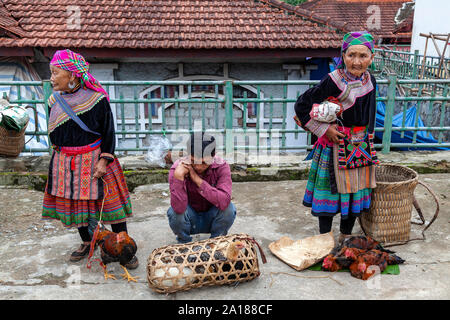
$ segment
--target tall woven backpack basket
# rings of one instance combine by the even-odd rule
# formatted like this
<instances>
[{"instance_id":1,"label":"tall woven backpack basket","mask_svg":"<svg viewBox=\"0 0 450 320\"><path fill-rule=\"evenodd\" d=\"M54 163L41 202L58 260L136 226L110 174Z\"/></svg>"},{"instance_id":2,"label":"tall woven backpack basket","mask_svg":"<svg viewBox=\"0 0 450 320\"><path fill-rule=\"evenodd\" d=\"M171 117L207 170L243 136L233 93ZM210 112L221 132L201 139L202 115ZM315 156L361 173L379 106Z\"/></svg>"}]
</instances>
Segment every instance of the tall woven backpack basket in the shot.
<instances>
[{"instance_id":1,"label":"tall woven backpack basket","mask_svg":"<svg viewBox=\"0 0 450 320\"><path fill-rule=\"evenodd\" d=\"M24 147L25 143L25 134L26 126L19 132L12 130L8 130L2 126L0 126L0 156L16 157L20 154Z\"/></svg>"},{"instance_id":2,"label":"tall woven backpack basket","mask_svg":"<svg viewBox=\"0 0 450 320\"><path fill-rule=\"evenodd\" d=\"M375 172L377 187L373 189L370 209L369 213L361 215L360 222L361 226L365 234L385 244L390 244L405 243L412 240L425 240L425 232L437 217L439 212L439 203L437 197L429 186L424 183L419 181L417 172L405 166L390 164L382 164L376 167L376 172ZM427 225L423 216L422 211L414 195L414 191L418 183L424 186L434 198L436 205L436 212L431 220ZM423 239L410 239L411 223L426 225L422 232ZM413 206L417 211L421 220L420 224L411 221Z\"/></svg>"}]
</instances>

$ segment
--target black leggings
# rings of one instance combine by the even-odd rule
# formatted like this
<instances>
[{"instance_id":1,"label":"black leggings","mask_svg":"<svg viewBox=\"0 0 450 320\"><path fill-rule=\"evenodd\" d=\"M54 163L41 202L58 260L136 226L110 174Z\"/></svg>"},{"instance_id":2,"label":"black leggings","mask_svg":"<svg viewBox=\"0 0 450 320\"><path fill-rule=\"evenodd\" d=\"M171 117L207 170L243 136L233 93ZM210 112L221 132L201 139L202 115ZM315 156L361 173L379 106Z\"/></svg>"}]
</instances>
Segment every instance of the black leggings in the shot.
<instances>
[{"instance_id":1,"label":"black leggings","mask_svg":"<svg viewBox=\"0 0 450 320\"><path fill-rule=\"evenodd\" d=\"M87 242L92 240L91 236L88 231L88 226L82 226L84 227L79 227L78 230L81 238L83 242ZM111 224L112 231L116 233L123 231L127 232L127 227L126 222L121 222L123 223Z\"/></svg>"},{"instance_id":2,"label":"black leggings","mask_svg":"<svg viewBox=\"0 0 450 320\"><path fill-rule=\"evenodd\" d=\"M356 220L356 216L349 215L346 220L341 218L340 225L340 232L347 235L351 234ZM321 234L330 232L332 228L332 226L333 216L319 216L319 229Z\"/></svg>"}]
</instances>

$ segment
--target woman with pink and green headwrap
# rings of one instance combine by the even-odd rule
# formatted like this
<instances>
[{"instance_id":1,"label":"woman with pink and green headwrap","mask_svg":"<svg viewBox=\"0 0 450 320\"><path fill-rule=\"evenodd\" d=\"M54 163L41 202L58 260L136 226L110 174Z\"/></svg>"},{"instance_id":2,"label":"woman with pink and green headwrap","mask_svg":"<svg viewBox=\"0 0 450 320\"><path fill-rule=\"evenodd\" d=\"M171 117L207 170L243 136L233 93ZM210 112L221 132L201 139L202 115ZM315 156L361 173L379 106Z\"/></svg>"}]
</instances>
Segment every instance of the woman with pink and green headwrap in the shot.
<instances>
[{"instance_id":1,"label":"woman with pink and green headwrap","mask_svg":"<svg viewBox=\"0 0 450 320\"><path fill-rule=\"evenodd\" d=\"M59 219L65 227L77 227L83 244L77 250L71 253L70 261L79 261L88 255L92 236L89 227L99 219L102 206L102 223L110 224L114 232L127 231L126 220L132 213L130 198L121 166L114 154L115 142L114 120L107 93L100 84L89 72L89 65L81 55L67 49L57 51L50 63L51 75L50 79L54 92L48 100L49 109L49 137L54 148L49 167L49 173L43 201L43 218ZM134 268L139 265L135 256L126 268Z\"/></svg>"},{"instance_id":2,"label":"woman with pink and green headwrap","mask_svg":"<svg viewBox=\"0 0 450 320\"><path fill-rule=\"evenodd\" d=\"M102 93L109 101L109 98L106 92L100 84L89 72L89 63L85 60L83 56L68 49L64 50L60 50L55 53L49 65L71 72L76 79L80 82L80 86L98 92ZM73 90L73 82L71 88L71 84L69 81L69 88Z\"/></svg>"},{"instance_id":3,"label":"woman with pink and green headwrap","mask_svg":"<svg viewBox=\"0 0 450 320\"><path fill-rule=\"evenodd\" d=\"M317 141L312 151L312 162L307 185L303 199L303 204L311 209L312 215L318 217L320 233L330 232L332 228L332 221L334 216L339 213L341 217L339 242L351 234L356 218L369 210L371 199L371 190L376 186L374 166L377 162L375 150L373 146L373 138L376 110L375 94L376 82L374 76L369 73L368 68L373 61L374 44L372 35L365 31L347 33L344 37L341 49L341 60L336 70L326 75L319 84L311 88L301 95L295 104L295 108L298 124L318 137ZM333 101L340 105L340 113L337 113L337 120L330 123L321 121L312 111L314 105L320 104L326 100ZM345 140L356 143L347 146ZM355 151L348 156L346 152L351 149Z\"/></svg>"}]
</instances>

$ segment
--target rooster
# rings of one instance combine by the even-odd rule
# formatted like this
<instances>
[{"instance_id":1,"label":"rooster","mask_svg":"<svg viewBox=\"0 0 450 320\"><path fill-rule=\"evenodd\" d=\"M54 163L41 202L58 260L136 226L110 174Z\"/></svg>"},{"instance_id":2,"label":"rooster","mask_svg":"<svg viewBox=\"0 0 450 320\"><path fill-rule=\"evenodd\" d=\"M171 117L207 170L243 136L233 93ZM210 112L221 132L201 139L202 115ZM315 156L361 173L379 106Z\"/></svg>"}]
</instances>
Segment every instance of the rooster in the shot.
<instances>
[{"instance_id":1,"label":"rooster","mask_svg":"<svg viewBox=\"0 0 450 320\"><path fill-rule=\"evenodd\" d=\"M352 261L352 262L356 260L358 256L362 254L367 252L368 251L364 249L354 248L346 248L344 254L346 258Z\"/></svg>"},{"instance_id":2,"label":"rooster","mask_svg":"<svg viewBox=\"0 0 450 320\"><path fill-rule=\"evenodd\" d=\"M347 248L344 253L345 257L352 260L353 261L357 260L358 257L365 254L376 255L380 256L385 259L388 265L401 264L405 261L404 260L398 256L394 254L390 254L376 249L372 249L368 251L362 249L352 248Z\"/></svg>"},{"instance_id":3,"label":"rooster","mask_svg":"<svg viewBox=\"0 0 450 320\"><path fill-rule=\"evenodd\" d=\"M124 231L118 233L114 233L104 228L97 234L96 243L100 246L102 264L101 265L104 270L104 276L106 281L109 278L116 280L115 276L107 272L106 264L113 262L119 262L125 273L121 276L129 281L137 282L137 277L132 277L128 272L125 265L130 262L135 255L137 248L136 242Z\"/></svg>"},{"instance_id":4,"label":"rooster","mask_svg":"<svg viewBox=\"0 0 450 320\"><path fill-rule=\"evenodd\" d=\"M334 272L342 269L347 268L351 265L358 255L369 250L375 249L388 254L395 252L386 249L382 247L380 243L370 237L362 236L352 236L344 240L342 244L335 247L323 260L322 265L323 270ZM349 251L347 249L355 249Z\"/></svg>"},{"instance_id":5,"label":"rooster","mask_svg":"<svg viewBox=\"0 0 450 320\"><path fill-rule=\"evenodd\" d=\"M323 270L334 272L335 272L342 269L343 268L349 267L353 260L350 260L345 254L347 247L343 246L344 245L339 245L334 248L324 259L322 265Z\"/></svg>"},{"instance_id":6,"label":"rooster","mask_svg":"<svg viewBox=\"0 0 450 320\"><path fill-rule=\"evenodd\" d=\"M388 253L396 253L394 252L386 249L382 247L382 245L378 242L370 237L364 236L351 236L343 241L342 246L349 248L354 248L368 250L375 249Z\"/></svg>"},{"instance_id":7,"label":"rooster","mask_svg":"<svg viewBox=\"0 0 450 320\"><path fill-rule=\"evenodd\" d=\"M374 266L378 267L381 273L386 269L387 265L397 264L401 264L405 261L394 254L390 254L386 252L375 249L372 249L368 251L362 252L362 250L352 248L346 250L345 255L351 259L355 259L353 263L349 267L351 275L359 279L366 280L375 274L375 270L369 267Z\"/></svg>"}]
</instances>

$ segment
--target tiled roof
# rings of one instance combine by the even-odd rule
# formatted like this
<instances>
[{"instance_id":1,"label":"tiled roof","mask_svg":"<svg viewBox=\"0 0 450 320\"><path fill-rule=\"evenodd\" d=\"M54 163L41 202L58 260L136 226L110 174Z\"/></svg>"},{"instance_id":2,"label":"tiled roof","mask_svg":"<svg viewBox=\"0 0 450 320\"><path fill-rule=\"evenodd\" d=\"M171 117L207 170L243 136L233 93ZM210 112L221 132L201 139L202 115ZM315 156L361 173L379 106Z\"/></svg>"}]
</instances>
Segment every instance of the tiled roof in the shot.
<instances>
[{"instance_id":1,"label":"tiled roof","mask_svg":"<svg viewBox=\"0 0 450 320\"><path fill-rule=\"evenodd\" d=\"M9 12L4 6L1 1L0 3L0 30L2 30L8 37L12 37L15 38L18 36L23 36L25 35L24 30L20 27L18 22L13 18Z\"/></svg>"},{"instance_id":2,"label":"tiled roof","mask_svg":"<svg viewBox=\"0 0 450 320\"><path fill-rule=\"evenodd\" d=\"M0 47L33 47L110 48L161 49L306 49L340 48L343 33L339 30L340 24L330 24L320 18L307 18L303 15L296 13L297 9L277 0L84 0L73 2L58 0L2 0L6 8L23 29L24 33L19 40L0 37ZM77 21L77 9L80 14Z\"/></svg>"},{"instance_id":3,"label":"tiled roof","mask_svg":"<svg viewBox=\"0 0 450 320\"><path fill-rule=\"evenodd\" d=\"M344 23L346 29L354 31L367 30L373 34L377 38L411 38L411 32L395 33L398 29L395 20L398 10L407 2L412 2L412 0L312 0L299 5L299 7L310 12L314 15L328 17L329 21L333 21L336 23ZM413 13L414 10L410 10L407 20L412 25Z\"/></svg>"}]
</instances>

